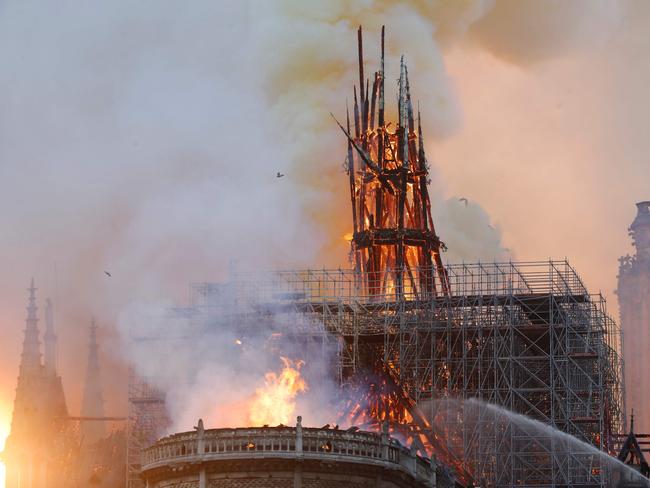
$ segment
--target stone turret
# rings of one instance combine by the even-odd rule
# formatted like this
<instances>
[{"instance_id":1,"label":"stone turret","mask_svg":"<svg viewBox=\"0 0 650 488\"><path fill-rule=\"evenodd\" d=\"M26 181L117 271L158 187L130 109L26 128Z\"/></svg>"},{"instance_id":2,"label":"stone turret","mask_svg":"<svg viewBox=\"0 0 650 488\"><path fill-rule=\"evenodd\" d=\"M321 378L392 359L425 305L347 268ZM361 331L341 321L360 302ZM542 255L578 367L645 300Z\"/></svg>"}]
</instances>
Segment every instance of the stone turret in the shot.
<instances>
[{"instance_id":1,"label":"stone turret","mask_svg":"<svg viewBox=\"0 0 650 488\"><path fill-rule=\"evenodd\" d=\"M57 376L57 359L58 339L54 327L54 315L52 302L49 298L46 300L45 315L45 320L46 328L44 338L44 365L46 374L52 376Z\"/></svg>"},{"instance_id":2,"label":"stone turret","mask_svg":"<svg viewBox=\"0 0 650 488\"><path fill-rule=\"evenodd\" d=\"M26 323L10 433L6 443L3 455L6 467L6 488L63 488L64 484L60 477L65 456L66 434L65 419L68 414L61 379L55 371L49 375L42 364L36 302L36 289L32 278L29 290Z\"/></svg>"},{"instance_id":3,"label":"stone turret","mask_svg":"<svg viewBox=\"0 0 650 488\"><path fill-rule=\"evenodd\" d=\"M83 396L81 415L83 417L104 417L104 404L98 352L99 348L97 340L97 327L94 319L92 319L89 329L89 335L88 356L86 374ZM81 427L82 443L87 444L95 442L105 436L105 429L104 422L100 421L84 421Z\"/></svg>"},{"instance_id":4,"label":"stone turret","mask_svg":"<svg viewBox=\"0 0 650 488\"><path fill-rule=\"evenodd\" d=\"M40 336L38 324L36 300L35 291L34 280L33 277L30 284L27 310L27 314L21 358L19 377L19 384L20 379L39 372L41 368Z\"/></svg>"},{"instance_id":5,"label":"stone turret","mask_svg":"<svg viewBox=\"0 0 650 488\"><path fill-rule=\"evenodd\" d=\"M637 415L637 428L642 432L650 432L650 409L644 407L650 403L650 386L645 377L645 364L650 345L650 201L643 201L636 204L637 214L629 228L629 233L636 252L620 258L617 293L619 299L620 319L623 341L623 355L625 363L625 378L626 404L628 408L641 409L642 415Z\"/></svg>"}]
</instances>

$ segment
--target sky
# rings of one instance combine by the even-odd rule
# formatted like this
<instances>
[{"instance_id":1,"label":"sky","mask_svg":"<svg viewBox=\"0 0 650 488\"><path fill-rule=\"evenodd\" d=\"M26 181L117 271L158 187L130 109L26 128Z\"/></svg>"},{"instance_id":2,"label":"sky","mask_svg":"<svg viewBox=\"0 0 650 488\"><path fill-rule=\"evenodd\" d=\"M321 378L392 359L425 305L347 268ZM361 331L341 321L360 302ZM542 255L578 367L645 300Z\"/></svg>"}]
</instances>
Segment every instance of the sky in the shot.
<instances>
[{"instance_id":1,"label":"sky","mask_svg":"<svg viewBox=\"0 0 650 488\"><path fill-rule=\"evenodd\" d=\"M364 23L367 73L377 68L380 25L387 24L387 80L396 80L399 55L406 54L414 97L421 104L427 151L433 171L431 189L437 230L449 248L447 261L569 259L592 291L603 291L615 317L617 258L631 251L627 229L635 214L634 202L650 198L646 114L650 112L650 37L650 4L644 1L582 0L409 1L367 0L319 2L175 2L164 0L97 2L70 0L48 4L27 0L0 0L0 317L0 439L8 424L16 379L29 279L35 277L41 309L47 296L55 301L60 344L59 364L71 412L79 410L88 325L93 315L98 320L108 415L126 413L123 311L134 303L186 304L189 282L223 280L231 261L244 268L347 267L348 245L343 238L350 228L344 159L346 146L328 113L342 117L356 78L356 27Z\"/></svg>"},{"instance_id":2,"label":"sky","mask_svg":"<svg viewBox=\"0 0 650 488\"><path fill-rule=\"evenodd\" d=\"M479 202L503 231L503 244L515 251L517 259L526 260L566 257L578 270L591 290L602 291L610 303L610 313L617 315L615 290L619 256L632 252L627 229L636 214L635 202L649 199L650 164L647 159L647 116L649 105L646 88L650 73L644 58L650 47L650 41L644 33L648 20L648 3L627 4L631 9L621 20L621 24L598 43L567 54L520 66L505 62L506 53L488 52L475 46L453 49L445 59L463 105L464 123L460 133L434 145L442 176L453 190Z\"/></svg>"}]
</instances>

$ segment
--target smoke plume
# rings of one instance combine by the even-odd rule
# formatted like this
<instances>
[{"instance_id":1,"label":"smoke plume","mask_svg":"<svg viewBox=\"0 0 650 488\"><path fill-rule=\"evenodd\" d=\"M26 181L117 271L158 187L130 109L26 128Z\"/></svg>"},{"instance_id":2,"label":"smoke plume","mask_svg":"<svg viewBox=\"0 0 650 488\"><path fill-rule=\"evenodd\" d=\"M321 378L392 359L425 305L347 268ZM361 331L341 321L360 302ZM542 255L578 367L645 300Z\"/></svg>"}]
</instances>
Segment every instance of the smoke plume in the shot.
<instances>
[{"instance_id":1,"label":"smoke plume","mask_svg":"<svg viewBox=\"0 0 650 488\"><path fill-rule=\"evenodd\" d=\"M85 349L85 335L80 332L94 314L103 325L103 366L117 374L105 374L110 392L107 412L124 409L124 353L131 307L151 306L157 310L186 301L187 282L224 279L230 261L247 268L346 266L348 244L342 237L351 227L343 168L345 145L327 113L342 115L356 78L356 27L363 23L368 73L377 68L380 25L387 24L387 98L396 84L399 55L406 54L414 97L420 101L429 160L434 169L432 191L437 231L449 247L448 260L509 259L497 220L481 204L492 197L479 193L470 173L448 180L451 164L464 170L482 165L480 158L467 163L462 154L446 162L438 149L468 126L456 86L444 58L466 52L490 53L520 70L586 49L595 41L605 41L625 10L625 2L482 1L450 2L359 0L348 2L222 2L196 1L182 7L169 0L97 3L70 0L54 3L8 0L0 3L0 186L3 274L0 284L0 317L7 331L2 397L12 397L25 286L33 273L42 294L57 298L62 371L73 412L80 395L77 358ZM227 353L216 359L215 351L143 349L126 358L144 369L173 354L183 366L193 362L193 391L202 390L218 404L221 385L213 382L214 377L239 378ZM278 365L274 356L251 371L251 384ZM491 192L498 193L498 176L490 175ZM527 137L510 126L509 140Z\"/></svg>"}]
</instances>

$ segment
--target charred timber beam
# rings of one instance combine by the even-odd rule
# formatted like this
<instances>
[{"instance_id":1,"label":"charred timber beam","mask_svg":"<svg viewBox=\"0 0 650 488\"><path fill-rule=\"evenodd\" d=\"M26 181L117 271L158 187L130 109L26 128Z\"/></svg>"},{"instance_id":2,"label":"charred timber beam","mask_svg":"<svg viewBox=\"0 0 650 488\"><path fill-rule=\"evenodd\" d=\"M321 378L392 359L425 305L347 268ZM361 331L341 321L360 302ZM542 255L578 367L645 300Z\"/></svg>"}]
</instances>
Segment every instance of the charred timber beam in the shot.
<instances>
[{"instance_id":1,"label":"charred timber beam","mask_svg":"<svg viewBox=\"0 0 650 488\"><path fill-rule=\"evenodd\" d=\"M420 229L411 229L407 228L401 229L395 229L378 228L354 233L353 240L359 248L363 248L378 244L383 245L394 245L399 243L400 241L409 246L419 246L425 244L435 245L440 243L439 238L431 231Z\"/></svg>"},{"instance_id":2,"label":"charred timber beam","mask_svg":"<svg viewBox=\"0 0 650 488\"><path fill-rule=\"evenodd\" d=\"M357 232L358 228L356 202L356 186L354 172L354 160L351 142L348 139L348 153L347 151L349 181L353 223L353 232ZM346 101L347 132L350 133L350 116Z\"/></svg>"},{"instance_id":3,"label":"charred timber beam","mask_svg":"<svg viewBox=\"0 0 650 488\"><path fill-rule=\"evenodd\" d=\"M365 100L364 95L364 80L363 51L362 32L362 28L360 25L358 28L358 48L359 70L359 76L360 96L360 100L363 107L363 105Z\"/></svg>"},{"instance_id":4,"label":"charred timber beam","mask_svg":"<svg viewBox=\"0 0 650 488\"><path fill-rule=\"evenodd\" d=\"M362 149L333 115L334 114L329 113L334 119L339 127L346 136L348 140L357 152L365 164L377 177L384 187L391 195L395 195L395 192L389 179L383 175L380 169L372 160L369 154Z\"/></svg>"}]
</instances>

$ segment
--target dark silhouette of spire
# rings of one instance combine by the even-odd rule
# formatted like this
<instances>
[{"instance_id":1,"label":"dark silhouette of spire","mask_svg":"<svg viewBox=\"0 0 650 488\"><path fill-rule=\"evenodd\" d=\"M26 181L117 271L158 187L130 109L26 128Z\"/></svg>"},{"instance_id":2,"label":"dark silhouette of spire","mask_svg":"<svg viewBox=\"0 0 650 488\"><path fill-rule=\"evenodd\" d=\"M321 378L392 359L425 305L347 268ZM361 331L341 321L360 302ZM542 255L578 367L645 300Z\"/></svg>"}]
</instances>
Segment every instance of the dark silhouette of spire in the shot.
<instances>
[{"instance_id":1,"label":"dark silhouette of spire","mask_svg":"<svg viewBox=\"0 0 650 488\"><path fill-rule=\"evenodd\" d=\"M104 404L101 381L101 374L99 362L97 336L96 332L98 328L93 317L89 330L89 343L88 358L83 396L81 416L86 417L104 417ZM92 443L104 437L105 433L104 423L100 421L85 421L81 427L82 441L86 444Z\"/></svg>"},{"instance_id":2,"label":"dark silhouette of spire","mask_svg":"<svg viewBox=\"0 0 650 488\"><path fill-rule=\"evenodd\" d=\"M46 328L44 336L44 364L46 375L57 376L57 336L54 327L54 317L52 301L48 298L46 301L45 314L45 318Z\"/></svg>"},{"instance_id":3,"label":"dark silhouette of spire","mask_svg":"<svg viewBox=\"0 0 650 488\"><path fill-rule=\"evenodd\" d=\"M631 416L630 431L617 457L622 462L630 466L640 472L642 475L646 477L650 476L650 468L648 464L634 432L634 412L632 409Z\"/></svg>"},{"instance_id":4,"label":"dark silhouette of spire","mask_svg":"<svg viewBox=\"0 0 650 488\"><path fill-rule=\"evenodd\" d=\"M61 444L66 436L65 426L60 419L68 416L61 378L55 374L47 374L42 364L36 302L36 289L32 278L30 286L23 346L20 362L20 370L16 389L10 434L6 441L3 456L6 468L6 488L39 487L53 487L64 486L58 481L61 474L60 466ZM31 480L27 485L25 480Z\"/></svg>"},{"instance_id":5,"label":"dark silhouette of spire","mask_svg":"<svg viewBox=\"0 0 650 488\"><path fill-rule=\"evenodd\" d=\"M34 279L32 278L30 283L26 322L20 368L20 377L39 372L42 366L41 361L40 342L38 324L36 300L35 292L37 290L34 285Z\"/></svg>"}]
</instances>

